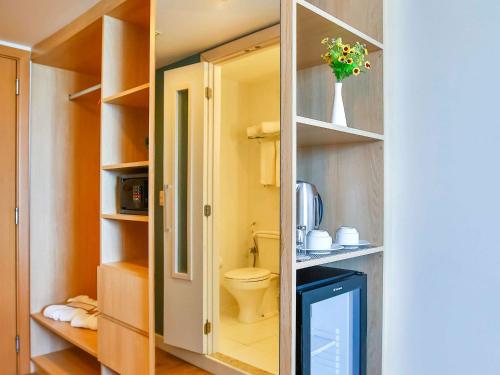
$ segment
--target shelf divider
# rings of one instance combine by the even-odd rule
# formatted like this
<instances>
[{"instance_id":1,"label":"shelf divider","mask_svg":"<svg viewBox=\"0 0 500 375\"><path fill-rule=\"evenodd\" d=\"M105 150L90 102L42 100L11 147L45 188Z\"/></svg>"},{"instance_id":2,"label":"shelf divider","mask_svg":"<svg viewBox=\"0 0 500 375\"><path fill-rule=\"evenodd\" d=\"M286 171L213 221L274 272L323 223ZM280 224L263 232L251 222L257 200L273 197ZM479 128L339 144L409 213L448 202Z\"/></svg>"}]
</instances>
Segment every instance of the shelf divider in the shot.
<instances>
[{"instance_id":1,"label":"shelf divider","mask_svg":"<svg viewBox=\"0 0 500 375\"><path fill-rule=\"evenodd\" d=\"M383 246L378 246L365 249L353 250L341 250L332 254L328 256L312 259L306 261L300 262L296 262L296 269L302 269L311 267L335 262L348 259L356 258L364 256L383 252L384 250Z\"/></svg>"},{"instance_id":2,"label":"shelf divider","mask_svg":"<svg viewBox=\"0 0 500 375\"><path fill-rule=\"evenodd\" d=\"M102 170L109 171L124 171L133 169L146 168L149 166L149 161L140 161L136 162L131 162L125 163L111 164L102 166Z\"/></svg>"},{"instance_id":3,"label":"shelf divider","mask_svg":"<svg viewBox=\"0 0 500 375\"><path fill-rule=\"evenodd\" d=\"M118 93L107 97L103 99L103 103L134 107L143 108L148 108L149 102L149 82L141 85Z\"/></svg>"},{"instance_id":4,"label":"shelf divider","mask_svg":"<svg viewBox=\"0 0 500 375\"><path fill-rule=\"evenodd\" d=\"M304 117L298 116L296 117L297 125L297 144L299 147L350 143L382 141L385 139L383 135L354 128L335 125L322 121Z\"/></svg>"},{"instance_id":5,"label":"shelf divider","mask_svg":"<svg viewBox=\"0 0 500 375\"><path fill-rule=\"evenodd\" d=\"M148 222L149 220L148 216L146 215L141 215L121 214L102 214L101 216L103 219L114 220L128 221L141 222Z\"/></svg>"}]
</instances>

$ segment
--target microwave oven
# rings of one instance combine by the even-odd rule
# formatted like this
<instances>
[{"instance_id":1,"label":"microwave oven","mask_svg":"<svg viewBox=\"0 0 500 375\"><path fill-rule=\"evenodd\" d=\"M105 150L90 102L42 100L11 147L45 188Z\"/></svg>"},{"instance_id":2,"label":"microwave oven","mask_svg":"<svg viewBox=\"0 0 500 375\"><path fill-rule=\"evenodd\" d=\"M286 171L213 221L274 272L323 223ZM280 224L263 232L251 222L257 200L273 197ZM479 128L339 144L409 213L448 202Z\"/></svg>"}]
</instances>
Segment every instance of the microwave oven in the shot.
<instances>
[{"instance_id":1,"label":"microwave oven","mask_svg":"<svg viewBox=\"0 0 500 375\"><path fill-rule=\"evenodd\" d=\"M119 214L130 214L143 215L148 213L148 173L143 173L141 174L135 174L123 175L118 177L118 196Z\"/></svg>"}]
</instances>

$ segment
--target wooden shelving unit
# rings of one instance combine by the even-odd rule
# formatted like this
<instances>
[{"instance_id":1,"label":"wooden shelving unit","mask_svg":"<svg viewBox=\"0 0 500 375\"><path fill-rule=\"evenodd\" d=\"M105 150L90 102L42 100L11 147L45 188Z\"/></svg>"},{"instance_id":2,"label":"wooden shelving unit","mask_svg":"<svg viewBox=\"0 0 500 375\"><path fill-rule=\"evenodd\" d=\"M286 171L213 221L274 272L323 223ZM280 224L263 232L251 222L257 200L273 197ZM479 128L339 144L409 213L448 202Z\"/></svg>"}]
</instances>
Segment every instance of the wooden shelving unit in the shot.
<instances>
[{"instance_id":1,"label":"wooden shelving unit","mask_svg":"<svg viewBox=\"0 0 500 375\"><path fill-rule=\"evenodd\" d=\"M319 265L357 270L368 275L368 291L367 374L380 375L382 368L382 328L383 306L384 243L384 116L383 61L384 46L381 40L383 0L373 0L365 3L341 1L327 2L320 0L294 0L285 14L282 25L288 38L282 39L282 50L291 52L282 56L282 87L292 92L290 96L282 95L282 157L291 160L291 171L282 170L282 196L285 202L295 199L295 184L297 179L315 184L322 197L324 212L321 228L333 235L340 225L357 227L361 238L377 246L363 249L339 251L323 257L315 257L303 262L296 262L294 255L282 257L282 279L286 285L281 286L281 294L292 300L295 293L293 274L298 270ZM359 42L367 46L372 69L368 73L345 80L343 87L343 100L349 127L342 127L331 124L335 76L320 57L326 50L320 41L326 37L332 38L341 37L344 43L352 44ZM295 338L295 328L292 323L290 336L283 332L281 339L281 370L285 373L294 373L295 353L288 349ZM287 229L281 240L294 249L295 213L285 205L282 209L282 227ZM296 312L294 304L290 307L282 304L281 320L286 324ZM290 275L287 267L290 261Z\"/></svg>"},{"instance_id":2,"label":"wooden shelving unit","mask_svg":"<svg viewBox=\"0 0 500 375\"><path fill-rule=\"evenodd\" d=\"M111 96L104 98L103 101L105 103L126 106L144 108L148 108L149 102L149 83L147 83L142 85L132 88Z\"/></svg>"},{"instance_id":3,"label":"wooden shelving unit","mask_svg":"<svg viewBox=\"0 0 500 375\"><path fill-rule=\"evenodd\" d=\"M147 169L149 166L149 161L138 161L140 162L118 163L119 164L103 165L102 168L103 170L108 171L114 171L121 172L134 170L143 169Z\"/></svg>"},{"instance_id":4,"label":"wooden shelving unit","mask_svg":"<svg viewBox=\"0 0 500 375\"><path fill-rule=\"evenodd\" d=\"M331 124L323 121L297 116L297 145L300 147L342 144L349 143L384 141L384 136L379 134L349 127L344 127Z\"/></svg>"},{"instance_id":5,"label":"wooden shelving unit","mask_svg":"<svg viewBox=\"0 0 500 375\"><path fill-rule=\"evenodd\" d=\"M44 355L32 357L32 360L37 369L41 370L44 374L55 375L101 375L101 367L98 361L91 356L75 348L65 350L54 352Z\"/></svg>"},{"instance_id":6,"label":"wooden shelving unit","mask_svg":"<svg viewBox=\"0 0 500 375\"><path fill-rule=\"evenodd\" d=\"M94 357L97 357L97 331L86 329L72 327L69 323L65 322L55 321L46 317L41 313L32 313L32 319L45 328Z\"/></svg>"},{"instance_id":7,"label":"wooden shelving unit","mask_svg":"<svg viewBox=\"0 0 500 375\"><path fill-rule=\"evenodd\" d=\"M99 3L33 48L32 89L32 119L31 150L35 156L32 161L31 218L37 224L31 233L32 265L30 272L32 321L30 356L38 371L49 374L87 375L117 373L149 373L149 349L150 344L154 349L154 335L149 336L149 298L152 274L149 236L154 234L147 215L119 215L116 201L118 176L123 173L148 173L154 160L154 132L149 103L154 94L154 63L150 58L150 50L154 42L151 31L152 2L145 0L112 0ZM82 294L97 298L99 291L113 290L97 302L106 306L127 306L122 315L115 309L107 316L101 312L97 324L105 318L113 322L95 331L70 327L69 323L51 321L38 312L49 304ZM116 278L98 278L98 268L115 262ZM141 289L128 290L129 282L140 284ZM144 332L139 340L134 329ZM70 344L75 347L60 351Z\"/></svg>"},{"instance_id":8,"label":"wooden shelving unit","mask_svg":"<svg viewBox=\"0 0 500 375\"><path fill-rule=\"evenodd\" d=\"M149 220L148 216L144 215L138 215L118 214L102 214L101 216L103 219L112 220L130 221L137 222L148 222Z\"/></svg>"},{"instance_id":9,"label":"wooden shelving unit","mask_svg":"<svg viewBox=\"0 0 500 375\"><path fill-rule=\"evenodd\" d=\"M383 252L383 247L373 247L369 248L356 250L341 250L330 255L324 257L307 260L308 261L297 262L296 269L301 269L321 265L327 264L344 260L351 259L364 256Z\"/></svg>"}]
</instances>

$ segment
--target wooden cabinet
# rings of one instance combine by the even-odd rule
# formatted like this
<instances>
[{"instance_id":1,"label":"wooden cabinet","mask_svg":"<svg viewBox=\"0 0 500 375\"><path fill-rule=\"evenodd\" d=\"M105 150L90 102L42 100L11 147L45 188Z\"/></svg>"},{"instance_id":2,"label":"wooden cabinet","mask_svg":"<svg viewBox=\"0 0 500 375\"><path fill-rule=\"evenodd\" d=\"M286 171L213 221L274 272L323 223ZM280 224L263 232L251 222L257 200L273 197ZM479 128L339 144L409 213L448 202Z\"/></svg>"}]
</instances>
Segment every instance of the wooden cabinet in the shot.
<instances>
[{"instance_id":1,"label":"wooden cabinet","mask_svg":"<svg viewBox=\"0 0 500 375\"><path fill-rule=\"evenodd\" d=\"M122 375L127 375L148 374L148 337L141 333L124 326L118 322L113 321L106 317L101 315L98 319L98 345L99 351L98 358L101 363L106 366Z\"/></svg>"},{"instance_id":2,"label":"wooden cabinet","mask_svg":"<svg viewBox=\"0 0 500 375\"><path fill-rule=\"evenodd\" d=\"M99 265L98 272L98 297L99 311L103 314L120 321L137 329L146 332L148 331L148 273L147 264L142 263L121 262Z\"/></svg>"},{"instance_id":3,"label":"wooden cabinet","mask_svg":"<svg viewBox=\"0 0 500 375\"><path fill-rule=\"evenodd\" d=\"M153 320L150 316L152 268L148 264L152 259L153 226L148 219L153 213L153 199L149 207L149 215L122 215L117 204L118 177L123 174L149 173L149 196L153 193L154 149L153 114L150 104L154 95L154 64L149 53L154 43L151 23L151 7L154 3L147 0L107 0L100 2L51 36L34 46L32 55L31 188L31 305L32 311L31 334L31 358L37 369L49 373L80 373L89 368L88 373L109 373L107 367L121 374L148 374L150 357L154 358L154 335L148 335ZM98 300L100 312L98 331L85 331L62 322L52 322L39 313L47 305L60 303L76 295L87 295Z\"/></svg>"}]
</instances>

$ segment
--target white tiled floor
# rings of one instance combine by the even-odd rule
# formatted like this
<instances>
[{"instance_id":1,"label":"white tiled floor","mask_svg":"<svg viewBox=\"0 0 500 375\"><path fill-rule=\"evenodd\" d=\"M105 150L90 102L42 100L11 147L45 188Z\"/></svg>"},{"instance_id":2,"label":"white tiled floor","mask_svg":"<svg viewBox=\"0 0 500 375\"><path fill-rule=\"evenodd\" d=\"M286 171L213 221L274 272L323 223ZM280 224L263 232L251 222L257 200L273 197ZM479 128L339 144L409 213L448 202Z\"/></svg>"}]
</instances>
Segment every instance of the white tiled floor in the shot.
<instances>
[{"instance_id":1,"label":"white tiled floor","mask_svg":"<svg viewBox=\"0 0 500 375\"><path fill-rule=\"evenodd\" d=\"M279 366L279 323L277 315L259 322L248 324L240 323L234 316L223 314L220 321L219 352L226 355L271 373L277 374Z\"/></svg>"}]
</instances>

